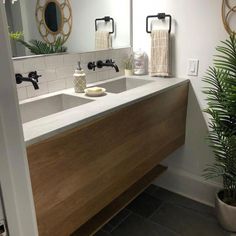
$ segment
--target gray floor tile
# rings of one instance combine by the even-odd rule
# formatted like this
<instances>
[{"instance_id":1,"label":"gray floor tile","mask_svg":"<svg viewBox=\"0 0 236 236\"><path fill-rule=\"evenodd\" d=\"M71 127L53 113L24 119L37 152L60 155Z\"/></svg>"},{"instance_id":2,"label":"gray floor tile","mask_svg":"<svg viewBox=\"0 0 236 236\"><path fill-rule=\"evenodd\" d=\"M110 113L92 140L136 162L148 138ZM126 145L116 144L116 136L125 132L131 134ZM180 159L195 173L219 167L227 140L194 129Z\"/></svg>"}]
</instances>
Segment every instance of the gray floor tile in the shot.
<instances>
[{"instance_id":1,"label":"gray floor tile","mask_svg":"<svg viewBox=\"0 0 236 236\"><path fill-rule=\"evenodd\" d=\"M97 232L94 236L112 236L107 232L105 232L101 230Z\"/></svg>"},{"instance_id":2,"label":"gray floor tile","mask_svg":"<svg viewBox=\"0 0 236 236\"><path fill-rule=\"evenodd\" d=\"M124 209L119 213L102 228L102 230L107 232L111 232L118 226L129 216L130 212L129 210L125 209Z\"/></svg>"},{"instance_id":3,"label":"gray floor tile","mask_svg":"<svg viewBox=\"0 0 236 236\"><path fill-rule=\"evenodd\" d=\"M135 214L131 214L121 225L110 234L113 236L181 236L160 225L154 223L140 216Z\"/></svg>"},{"instance_id":4,"label":"gray floor tile","mask_svg":"<svg viewBox=\"0 0 236 236\"><path fill-rule=\"evenodd\" d=\"M186 208L191 209L208 216L214 218L215 218L215 213L214 208L208 206L192 200L188 198L182 196L169 191L162 188L159 188L153 185L151 185L146 191L146 193L150 194L151 196L160 200L163 201L171 203L175 205L181 206Z\"/></svg>"},{"instance_id":5,"label":"gray floor tile","mask_svg":"<svg viewBox=\"0 0 236 236\"><path fill-rule=\"evenodd\" d=\"M140 194L135 200L128 205L127 208L133 212L147 218L152 215L155 211L155 210L159 208L162 202L162 201L151 196L145 193Z\"/></svg>"},{"instance_id":6,"label":"gray floor tile","mask_svg":"<svg viewBox=\"0 0 236 236\"><path fill-rule=\"evenodd\" d=\"M145 193L155 196L155 192L160 188L158 186L151 184L149 187L144 190Z\"/></svg>"},{"instance_id":7,"label":"gray floor tile","mask_svg":"<svg viewBox=\"0 0 236 236\"><path fill-rule=\"evenodd\" d=\"M216 220L203 215L193 210L167 203L164 203L159 210L152 215L151 220L172 230L178 233L182 236L224 236L228 235L218 224Z\"/></svg>"}]
</instances>

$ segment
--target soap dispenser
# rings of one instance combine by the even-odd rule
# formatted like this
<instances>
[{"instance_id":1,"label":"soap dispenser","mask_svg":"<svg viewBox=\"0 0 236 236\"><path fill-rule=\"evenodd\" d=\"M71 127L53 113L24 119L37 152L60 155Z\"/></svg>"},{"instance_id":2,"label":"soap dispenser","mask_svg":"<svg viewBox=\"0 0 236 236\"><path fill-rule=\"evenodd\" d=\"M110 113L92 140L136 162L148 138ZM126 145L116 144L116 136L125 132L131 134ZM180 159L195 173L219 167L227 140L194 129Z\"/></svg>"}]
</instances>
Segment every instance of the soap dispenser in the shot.
<instances>
[{"instance_id":1,"label":"soap dispenser","mask_svg":"<svg viewBox=\"0 0 236 236\"><path fill-rule=\"evenodd\" d=\"M74 88L76 93L83 93L86 88L86 76L82 68L81 69L81 64L82 63L78 62L78 67L75 71L74 76L73 74L74 78Z\"/></svg>"}]
</instances>

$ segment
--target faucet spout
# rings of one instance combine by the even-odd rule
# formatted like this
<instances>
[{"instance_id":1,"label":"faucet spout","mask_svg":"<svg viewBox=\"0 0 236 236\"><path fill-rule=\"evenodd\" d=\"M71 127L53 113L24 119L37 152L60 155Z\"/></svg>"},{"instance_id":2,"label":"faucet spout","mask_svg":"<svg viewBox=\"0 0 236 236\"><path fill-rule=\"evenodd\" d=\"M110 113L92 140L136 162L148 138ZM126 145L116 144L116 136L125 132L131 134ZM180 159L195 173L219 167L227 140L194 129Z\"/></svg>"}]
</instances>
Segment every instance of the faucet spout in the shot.
<instances>
[{"instance_id":1,"label":"faucet spout","mask_svg":"<svg viewBox=\"0 0 236 236\"><path fill-rule=\"evenodd\" d=\"M36 79L32 78L23 78L22 81L27 81L31 82L35 90L39 89L38 82L37 83Z\"/></svg>"},{"instance_id":2,"label":"faucet spout","mask_svg":"<svg viewBox=\"0 0 236 236\"><path fill-rule=\"evenodd\" d=\"M114 67L116 72L119 72L119 69L117 65L115 64L113 64L113 68Z\"/></svg>"}]
</instances>

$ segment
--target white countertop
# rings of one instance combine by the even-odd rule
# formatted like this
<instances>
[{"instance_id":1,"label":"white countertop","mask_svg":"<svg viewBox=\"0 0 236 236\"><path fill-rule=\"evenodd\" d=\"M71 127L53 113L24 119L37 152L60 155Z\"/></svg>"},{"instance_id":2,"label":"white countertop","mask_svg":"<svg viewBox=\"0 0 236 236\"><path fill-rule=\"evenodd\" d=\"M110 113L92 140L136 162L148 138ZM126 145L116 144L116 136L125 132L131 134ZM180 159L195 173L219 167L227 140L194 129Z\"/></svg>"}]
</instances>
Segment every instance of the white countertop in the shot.
<instances>
[{"instance_id":1,"label":"white countertop","mask_svg":"<svg viewBox=\"0 0 236 236\"><path fill-rule=\"evenodd\" d=\"M154 81L154 82L146 84L136 88L117 94L109 93L105 96L97 97L87 97L86 95L82 94L75 93L73 88L64 90L61 91L40 96L36 98L28 99L21 102L22 103L28 102L54 95L61 94L67 94L71 95L91 99L95 101L76 107L57 113L32 121L23 124L24 138L27 146L48 138L60 133L66 130L77 127L85 123L94 119L102 116L110 112L121 108L133 103L135 103L146 98L170 89L174 87L177 87L185 83L188 83L189 79L173 78L163 78L144 76L131 76L131 77ZM124 77L125 76L105 81L101 81L98 83L92 85L94 85L118 79Z\"/></svg>"}]
</instances>

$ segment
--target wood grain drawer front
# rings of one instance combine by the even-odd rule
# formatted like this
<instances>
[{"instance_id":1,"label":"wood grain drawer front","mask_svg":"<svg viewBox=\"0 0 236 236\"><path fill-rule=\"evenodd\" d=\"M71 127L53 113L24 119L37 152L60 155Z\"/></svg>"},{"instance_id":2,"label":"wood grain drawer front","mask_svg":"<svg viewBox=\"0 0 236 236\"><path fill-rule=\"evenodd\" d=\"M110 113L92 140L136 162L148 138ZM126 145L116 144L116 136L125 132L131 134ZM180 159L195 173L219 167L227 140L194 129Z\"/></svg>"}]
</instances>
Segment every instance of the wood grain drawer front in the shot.
<instances>
[{"instance_id":1,"label":"wood grain drawer front","mask_svg":"<svg viewBox=\"0 0 236 236\"><path fill-rule=\"evenodd\" d=\"M66 132L49 139L30 146L27 149L33 191L40 236L52 236L56 235L65 236L69 235L125 191L148 172L162 160L179 147L184 144L188 90L188 83L155 96L123 108L104 117L78 128Z\"/></svg>"}]
</instances>

